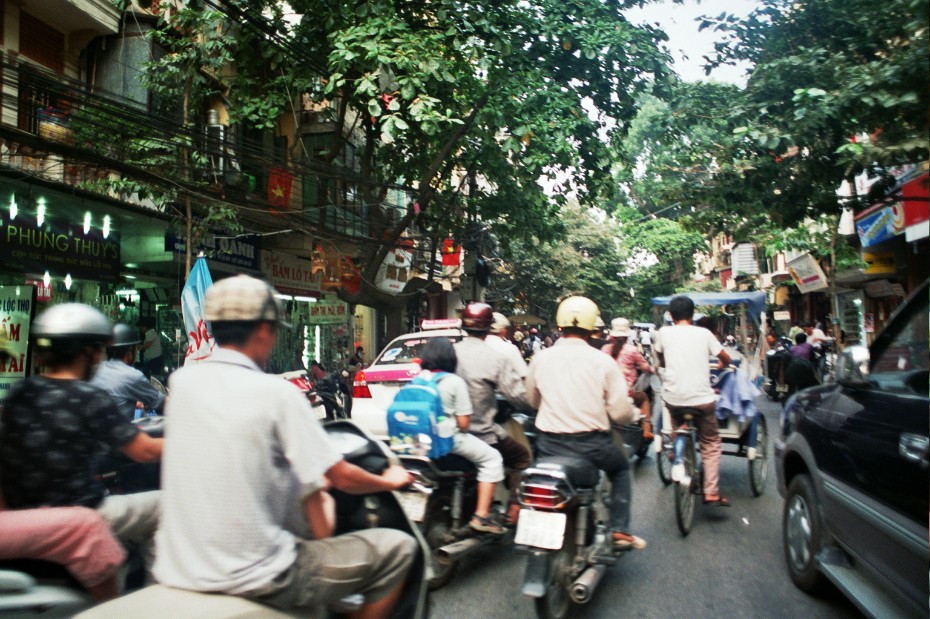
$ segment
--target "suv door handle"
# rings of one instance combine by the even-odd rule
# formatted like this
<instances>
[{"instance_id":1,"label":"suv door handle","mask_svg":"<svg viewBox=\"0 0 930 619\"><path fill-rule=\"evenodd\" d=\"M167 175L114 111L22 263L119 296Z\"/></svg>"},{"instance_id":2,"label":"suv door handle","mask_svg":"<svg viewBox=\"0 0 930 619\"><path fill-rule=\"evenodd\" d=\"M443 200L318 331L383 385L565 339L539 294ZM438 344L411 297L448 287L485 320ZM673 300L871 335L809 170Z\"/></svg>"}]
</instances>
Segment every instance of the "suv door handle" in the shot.
<instances>
[{"instance_id":1,"label":"suv door handle","mask_svg":"<svg viewBox=\"0 0 930 619\"><path fill-rule=\"evenodd\" d=\"M928 468L929 464L927 458L929 452L930 454L930 438L916 434L908 433L902 433L899 438L899 454L907 460L920 464L922 468Z\"/></svg>"}]
</instances>

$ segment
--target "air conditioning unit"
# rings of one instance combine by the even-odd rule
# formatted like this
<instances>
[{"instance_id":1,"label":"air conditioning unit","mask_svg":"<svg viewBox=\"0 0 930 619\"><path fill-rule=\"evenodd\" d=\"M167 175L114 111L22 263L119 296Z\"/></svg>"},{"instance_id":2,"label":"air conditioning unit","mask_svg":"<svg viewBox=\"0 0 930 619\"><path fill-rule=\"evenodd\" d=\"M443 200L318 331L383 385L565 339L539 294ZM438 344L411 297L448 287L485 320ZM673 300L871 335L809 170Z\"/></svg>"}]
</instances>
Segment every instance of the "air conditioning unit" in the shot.
<instances>
[{"instance_id":1,"label":"air conditioning unit","mask_svg":"<svg viewBox=\"0 0 930 619\"><path fill-rule=\"evenodd\" d=\"M219 124L213 124L205 126L205 153L209 159L212 173L221 174L225 171L226 163L226 138L227 126Z\"/></svg>"}]
</instances>

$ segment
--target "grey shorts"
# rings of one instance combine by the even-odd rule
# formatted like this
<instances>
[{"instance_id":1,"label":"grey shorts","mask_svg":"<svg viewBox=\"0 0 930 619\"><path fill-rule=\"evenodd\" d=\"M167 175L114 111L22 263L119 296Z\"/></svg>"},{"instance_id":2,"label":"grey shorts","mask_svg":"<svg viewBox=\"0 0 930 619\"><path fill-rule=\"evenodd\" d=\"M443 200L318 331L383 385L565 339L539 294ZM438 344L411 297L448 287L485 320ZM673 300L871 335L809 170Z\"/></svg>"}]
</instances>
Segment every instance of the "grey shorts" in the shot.
<instances>
[{"instance_id":1,"label":"grey shorts","mask_svg":"<svg viewBox=\"0 0 930 619\"><path fill-rule=\"evenodd\" d=\"M338 536L323 540L297 540L297 560L291 567L273 580L271 584L272 590L254 597L260 602L283 609L296 607L328 605L352 594L361 593L367 602L377 601L385 596L406 578L417 549L416 541L405 533L392 529L377 528Z\"/></svg>"}]
</instances>

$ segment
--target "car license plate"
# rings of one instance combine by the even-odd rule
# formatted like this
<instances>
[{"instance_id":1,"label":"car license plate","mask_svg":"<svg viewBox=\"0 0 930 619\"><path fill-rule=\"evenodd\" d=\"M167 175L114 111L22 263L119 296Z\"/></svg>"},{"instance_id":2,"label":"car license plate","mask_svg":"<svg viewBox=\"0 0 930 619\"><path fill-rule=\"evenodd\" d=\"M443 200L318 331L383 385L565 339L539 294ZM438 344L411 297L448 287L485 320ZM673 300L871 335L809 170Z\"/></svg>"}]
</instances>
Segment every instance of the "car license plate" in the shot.
<instances>
[{"instance_id":1,"label":"car license plate","mask_svg":"<svg viewBox=\"0 0 930 619\"><path fill-rule=\"evenodd\" d=\"M428 497L429 496L418 492L397 492L395 493L400 503L402 508L409 518L418 523L424 520Z\"/></svg>"},{"instance_id":2,"label":"car license plate","mask_svg":"<svg viewBox=\"0 0 930 619\"><path fill-rule=\"evenodd\" d=\"M523 508L520 512L514 544L523 545L552 550L556 550L562 547L566 526L567 518L565 513L536 511Z\"/></svg>"}]
</instances>

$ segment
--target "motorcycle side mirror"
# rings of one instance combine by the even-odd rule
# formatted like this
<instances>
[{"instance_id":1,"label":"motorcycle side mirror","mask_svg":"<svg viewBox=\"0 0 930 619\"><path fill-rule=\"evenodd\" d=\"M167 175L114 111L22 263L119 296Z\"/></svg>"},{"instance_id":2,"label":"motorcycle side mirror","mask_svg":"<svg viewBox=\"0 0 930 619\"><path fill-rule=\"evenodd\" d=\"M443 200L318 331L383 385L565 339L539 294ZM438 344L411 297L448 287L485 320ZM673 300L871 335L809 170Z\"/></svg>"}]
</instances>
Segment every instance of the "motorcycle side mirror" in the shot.
<instances>
[{"instance_id":1,"label":"motorcycle side mirror","mask_svg":"<svg viewBox=\"0 0 930 619\"><path fill-rule=\"evenodd\" d=\"M849 346L839 355L836 368L836 379L839 384L849 387L863 387L869 385L869 374L870 356L869 349L864 346Z\"/></svg>"}]
</instances>

